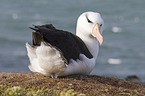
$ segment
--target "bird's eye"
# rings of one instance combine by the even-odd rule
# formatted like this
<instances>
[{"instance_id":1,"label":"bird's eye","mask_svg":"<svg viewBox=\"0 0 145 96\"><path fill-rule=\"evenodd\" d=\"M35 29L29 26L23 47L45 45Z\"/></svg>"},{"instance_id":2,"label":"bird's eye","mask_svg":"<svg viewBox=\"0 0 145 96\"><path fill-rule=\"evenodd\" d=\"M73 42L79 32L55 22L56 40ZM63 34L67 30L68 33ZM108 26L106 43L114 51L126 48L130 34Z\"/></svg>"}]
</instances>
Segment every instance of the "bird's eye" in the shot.
<instances>
[{"instance_id":1,"label":"bird's eye","mask_svg":"<svg viewBox=\"0 0 145 96\"><path fill-rule=\"evenodd\" d=\"M102 25L103 24L100 24L100 28Z\"/></svg>"},{"instance_id":2,"label":"bird's eye","mask_svg":"<svg viewBox=\"0 0 145 96\"><path fill-rule=\"evenodd\" d=\"M86 16L88 23L94 23L92 21L88 19L88 16Z\"/></svg>"}]
</instances>

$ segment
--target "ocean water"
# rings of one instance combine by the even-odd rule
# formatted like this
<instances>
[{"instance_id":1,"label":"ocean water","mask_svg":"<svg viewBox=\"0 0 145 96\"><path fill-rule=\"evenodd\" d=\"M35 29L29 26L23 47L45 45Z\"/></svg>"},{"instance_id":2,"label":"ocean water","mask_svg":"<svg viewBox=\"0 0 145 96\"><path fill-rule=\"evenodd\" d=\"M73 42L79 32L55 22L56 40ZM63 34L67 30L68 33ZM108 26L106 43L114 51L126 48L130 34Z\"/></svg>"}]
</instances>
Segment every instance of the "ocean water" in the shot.
<instances>
[{"instance_id":1,"label":"ocean water","mask_svg":"<svg viewBox=\"0 0 145 96\"><path fill-rule=\"evenodd\" d=\"M94 69L91 74L95 74L97 75L115 77L123 79L130 75L137 75L144 83L145 81L145 23L145 13L144 8L145 0L86 0L28 0L30 1L24 0L2 0L0 4L0 72L13 72L28 73L30 72L28 68L29 62L26 52L25 44L26 42L31 43L32 39L32 31L27 27L32 26L32 24L39 25L48 23L52 23L56 28L68 31L75 33L76 21L80 14L86 11L95 11L100 12L105 22L105 26L103 34L104 38L104 42L100 49L95 68Z\"/></svg>"}]
</instances>

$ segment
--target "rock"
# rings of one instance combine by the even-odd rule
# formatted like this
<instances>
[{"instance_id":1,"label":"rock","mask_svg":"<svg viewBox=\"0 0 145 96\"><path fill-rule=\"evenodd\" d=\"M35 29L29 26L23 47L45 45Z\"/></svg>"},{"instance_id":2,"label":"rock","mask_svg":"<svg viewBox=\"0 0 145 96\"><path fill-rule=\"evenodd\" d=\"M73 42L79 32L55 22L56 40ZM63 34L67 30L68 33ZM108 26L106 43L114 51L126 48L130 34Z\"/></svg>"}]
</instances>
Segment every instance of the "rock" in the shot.
<instances>
[{"instance_id":1,"label":"rock","mask_svg":"<svg viewBox=\"0 0 145 96\"><path fill-rule=\"evenodd\" d=\"M141 80L139 79L140 78L135 75L130 75L132 76L127 76L126 80L129 81L136 83L138 83L142 84Z\"/></svg>"}]
</instances>

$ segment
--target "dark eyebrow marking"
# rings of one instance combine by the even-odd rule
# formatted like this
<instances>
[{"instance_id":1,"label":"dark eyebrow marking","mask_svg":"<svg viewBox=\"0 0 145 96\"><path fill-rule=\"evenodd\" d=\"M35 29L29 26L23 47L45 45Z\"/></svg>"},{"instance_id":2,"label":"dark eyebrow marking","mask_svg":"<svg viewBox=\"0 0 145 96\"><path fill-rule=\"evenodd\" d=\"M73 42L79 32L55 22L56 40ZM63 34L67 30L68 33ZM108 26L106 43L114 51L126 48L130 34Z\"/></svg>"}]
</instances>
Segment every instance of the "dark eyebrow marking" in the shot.
<instances>
[{"instance_id":1,"label":"dark eyebrow marking","mask_svg":"<svg viewBox=\"0 0 145 96\"><path fill-rule=\"evenodd\" d=\"M87 14L86 16L88 23L93 23L90 19L89 21Z\"/></svg>"}]
</instances>

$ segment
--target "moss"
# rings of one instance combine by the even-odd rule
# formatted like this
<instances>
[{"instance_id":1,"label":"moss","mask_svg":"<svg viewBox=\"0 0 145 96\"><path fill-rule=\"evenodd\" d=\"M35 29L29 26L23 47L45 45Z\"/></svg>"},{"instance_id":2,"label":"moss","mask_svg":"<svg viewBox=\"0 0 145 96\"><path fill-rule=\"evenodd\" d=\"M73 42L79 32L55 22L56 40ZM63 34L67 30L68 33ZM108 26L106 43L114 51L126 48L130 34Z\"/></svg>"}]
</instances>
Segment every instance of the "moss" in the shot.
<instances>
[{"instance_id":1,"label":"moss","mask_svg":"<svg viewBox=\"0 0 145 96\"><path fill-rule=\"evenodd\" d=\"M8 87L10 86L0 85L0 95L5 96L51 96L49 95L58 96L87 96L84 94L78 94L78 93L73 90L75 89L66 89L62 91L60 90L56 90L42 89L44 88L36 90L35 88L31 88L27 89L21 88L20 86Z\"/></svg>"},{"instance_id":2,"label":"moss","mask_svg":"<svg viewBox=\"0 0 145 96\"><path fill-rule=\"evenodd\" d=\"M22 89L22 88L18 86L14 86L14 87L6 89L7 90L3 93L1 93L7 96L22 96L26 94L26 93L25 89Z\"/></svg>"}]
</instances>

